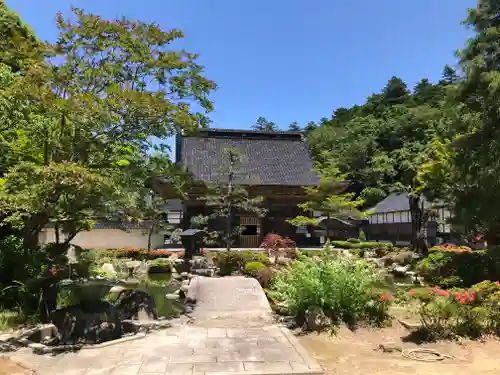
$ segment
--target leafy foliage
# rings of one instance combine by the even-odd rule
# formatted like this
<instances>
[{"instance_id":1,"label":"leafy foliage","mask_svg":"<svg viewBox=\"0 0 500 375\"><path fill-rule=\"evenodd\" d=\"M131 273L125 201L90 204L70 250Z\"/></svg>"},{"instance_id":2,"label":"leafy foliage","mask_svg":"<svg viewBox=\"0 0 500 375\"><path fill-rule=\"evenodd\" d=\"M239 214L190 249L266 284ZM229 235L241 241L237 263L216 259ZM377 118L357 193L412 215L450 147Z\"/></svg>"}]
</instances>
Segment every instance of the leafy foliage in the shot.
<instances>
[{"instance_id":1,"label":"leafy foliage","mask_svg":"<svg viewBox=\"0 0 500 375\"><path fill-rule=\"evenodd\" d=\"M435 285L446 287L469 287L474 284L486 280L500 280L500 269L498 266L498 259L488 251L469 251L465 250L457 251L441 250L438 248L432 250L427 258L420 261L416 267L418 273L423 276L426 281Z\"/></svg>"},{"instance_id":2,"label":"leafy foliage","mask_svg":"<svg viewBox=\"0 0 500 375\"><path fill-rule=\"evenodd\" d=\"M52 220L61 229L67 242L80 231L92 228L94 218L113 218L121 220L129 216L132 208L137 206L145 182L158 171L157 165L150 162L150 150L164 153L166 145L153 143L153 139L164 139L182 130L190 132L207 125L205 114L193 111L191 106L195 103L204 111L210 111L213 107L207 96L216 87L215 83L201 76L203 69L196 61L198 55L172 49L170 45L184 35L178 30L161 31L157 25L123 19L109 21L75 8L73 20L65 20L60 13L57 18L59 36L56 43L46 48L44 61L27 65L22 75L13 75L0 66L0 79L7 83L0 88L0 105L3 111L0 118L2 162L5 174L0 184L0 211L6 214L4 221L22 230L26 247L36 248L39 231Z\"/></svg>"},{"instance_id":3,"label":"leafy foliage","mask_svg":"<svg viewBox=\"0 0 500 375\"><path fill-rule=\"evenodd\" d=\"M243 272L246 275L256 278L258 277L259 273L263 271L266 266L266 265L261 262L256 261L246 262Z\"/></svg>"},{"instance_id":4,"label":"leafy foliage","mask_svg":"<svg viewBox=\"0 0 500 375\"><path fill-rule=\"evenodd\" d=\"M466 336L477 337L487 334L498 334L500 318L500 283L496 282L485 281L473 286L469 289L455 289L448 291L438 287L409 290L410 297L419 303L418 311L422 325L426 332L432 339L447 338L457 336Z\"/></svg>"},{"instance_id":5,"label":"leafy foliage","mask_svg":"<svg viewBox=\"0 0 500 375\"><path fill-rule=\"evenodd\" d=\"M319 308L336 323L345 322L349 324L356 324L364 320L378 320L381 311L377 309L376 317L372 315L375 302L374 298L380 300L380 296L375 297L372 292L372 288L378 277L372 266L363 260L353 260L346 257L337 257L325 256L318 262L306 257L294 262L287 268L279 272L273 285L278 299L284 303L290 311L300 319L303 319L306 312L309 308ZM378 307L387 311L387 305Z\"/></svg>"},{"instance_id":6,"label":"leafy foliage","mask_svg":"<svg viewBox=\"0 0 500 375\"><path fill-rule=\"evenodd\" d=\"M223 276L231 275L234 272L243 272L247 263L252 262L257 262L261 263L265 265L269 265L269 258L265 254L249 250L247 251L240 251L222 252L218 252L215 257L215 262L219 270L220 275Z\"/></svg>"},{"instance_id":7,"label":"leafy foliage","mask_svg":"<svg viewBox=\"0 0 500 375\"><path fill-rule=\"evenodd\" d=\"M269 132L279 131L279 127L273 122L269 121L265 118L263 117L259 117L254 125L251 126L254 130L258 131L262 131Z\"/></svg>"},{"instance_id":8,"label":"leafy foliage","mask_svg":"<svg viewBox=\"0 0 500 375\"><path fill-rule=\"evenodd\" d=\"M235 237L245 229L243 225L233 223L236 214L254 214L260 217L265 215L266 209L261 207L263 200L263 196L250 196L247 188L241 184L241 165L243 161L243 156L239 150L233 147L229 147L224 150L225 158L219 172L220 177L218 183L207 186L207 190L205 194L198 199L203 200L210 213L208 216L199 216L196 220L208 230L209 226L210 220L215 221L222 220L225 225L224 229L217 231L211 231L209 238L213 239L218 237L222 234L227 250L230 250Z\"/></svg>"}]
</instances>

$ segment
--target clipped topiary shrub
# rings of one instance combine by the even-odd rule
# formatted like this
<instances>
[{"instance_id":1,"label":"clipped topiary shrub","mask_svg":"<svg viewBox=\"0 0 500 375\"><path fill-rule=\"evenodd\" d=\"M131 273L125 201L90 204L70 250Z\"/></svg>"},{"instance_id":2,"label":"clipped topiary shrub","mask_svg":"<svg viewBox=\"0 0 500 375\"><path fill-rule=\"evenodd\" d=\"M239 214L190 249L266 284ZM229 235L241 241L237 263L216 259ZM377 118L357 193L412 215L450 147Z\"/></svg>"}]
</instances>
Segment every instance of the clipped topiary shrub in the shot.
<instances>
[{"instance_id":1,"label":"clipped topiary shrub","mask_svg":"<svg viewBox=\"0 0 500 375\"><path fill-rule=\"evenodd\" d=\"M360 243L361 241L360 239L356 238L349 238L348 237L347 242L354 243Z\"/></svg>"},{"instance_id":2,"label":"clipped topiary shrub","mask_svg":"<svg viewBox=\"0 0 500 375\"><path fill-rule=\"evenodd\" d=\"M257 278L260 272L265 268L266 268L266 265L261 262L257 261L251 261L247 263L246 264L243 271L245 275Z\"/></svg>"},{"instance_id":3,"label":"clipped topiary shrub","mask_svg":"<svg viewBox=\"0 0 500 375\"><path fill-rule=\"evenodd\" d=\"M266 255L261 252L253 251L249 250L247 251L238 251L220 252L216 254L215 259L215 263L219 270L219 274L222 276L226 276L230 275L234 272L243 272L245 265L249 262L259 262L265 265L270 265L269 259Z\"/></svg>"},{"instance_id":4,"label":"clipped topiary shrub","mask_svg":"<svg viewBox=\"0 0 500 375\"><path fill-rule=\"evenodd\" d=\"M172 267L171 265L171 261L168 259L163 258L159 258L151 261L148 263L149 267L148 269L148 273L164 273L171 272Z\"/></svg>"}]
</instances>

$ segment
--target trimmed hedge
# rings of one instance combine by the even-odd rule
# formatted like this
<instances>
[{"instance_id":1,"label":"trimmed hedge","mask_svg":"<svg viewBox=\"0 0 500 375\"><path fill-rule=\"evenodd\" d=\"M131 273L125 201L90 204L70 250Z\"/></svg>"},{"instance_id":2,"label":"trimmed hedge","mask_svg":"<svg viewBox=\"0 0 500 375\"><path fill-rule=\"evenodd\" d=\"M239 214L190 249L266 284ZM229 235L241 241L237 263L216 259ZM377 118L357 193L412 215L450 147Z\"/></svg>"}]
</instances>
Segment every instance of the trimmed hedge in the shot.
<instances>
[{"instance_id":1,"label":"trimmed hedge","mask_svg":"<svg viewBox=\"0 0 500 375\"><path fill-rule=\"evenodd\" d=\"M392 243L378 242L362 242L336 241L330 241L330 245L335 248L348 249L385 249L389 250L394 247Z\"/></svg>"},{"instance_id":2,"label":"trimmed hedge","mask_svg":"<svg viewBox=\"0 0 500 375\"><path fill-rule=\"evenodd\" d=\"M222 276L227 276L236 271L243 272L244 269L247 263L252 262L259 262L267 266L270 264L268 256L261 252L257 252L249 250L247 251L234 251L218 252L215 256L215 262L219 270L219 274Z\"/></svg>"}]
</instances>

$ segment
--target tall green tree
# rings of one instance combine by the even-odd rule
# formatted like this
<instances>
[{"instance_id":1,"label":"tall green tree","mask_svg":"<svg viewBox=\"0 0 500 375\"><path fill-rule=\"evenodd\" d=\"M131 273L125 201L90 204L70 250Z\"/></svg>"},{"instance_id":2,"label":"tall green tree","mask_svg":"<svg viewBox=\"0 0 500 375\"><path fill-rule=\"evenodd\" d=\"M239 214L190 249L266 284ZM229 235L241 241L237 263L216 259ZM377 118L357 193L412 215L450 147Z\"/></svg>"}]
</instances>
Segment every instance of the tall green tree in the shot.
<instances>
[{"instance_id":1,"label":"tall green tree","mask_svg":"<svg viewBox=\"0 0 500 375\"><path fill-rule=\"evenodd\" d=\"M0 64L5 64L14 72L18 72L34 61L39 60L41 56L43 45L36 37L34 33L28 25L22 21L18 14L7 7L4 0L0 0Z\"/></svg>"},{"instance_id":2,"label":"tall green tree","mask_svg":"<svg viewBox=\"0 0 500 375\"><path fill-rule=\"evenodd\" d=\"M9 105L5 118L15 115L19 117L8 140L2 141L3 159L11 160L0 183L0 211L7 213L3 221L21 228L26 247L35 247L41 230L51 221L58 221L66 238L74 237L78 231L90 229L95 218L106 218L120 216L135 205L135 192L141 190L151 173L147 157L151 151L164 152L167 145L154 143L154 139L162 140L181 131L191 132L207 123L206 114L192 110L193 102L206 112L212 111L212 104L208 98L209 93L216 88L215 83L202 76L203 68L196 62L198 55L172 48L172 44L184 35L178 30L163 31L155 24L126 20L107 20L74 8L74 20L68 22L58 13L57 22L59 36L44 64L32 64L23 74L11 77L9 86L0 88L0 97L11 103L20 101L29 109L18 115L16 105Z\"/></svg>"},{"instance_id":3,"label":"tall green tree","mask_svg":"<svg viewBox=\"0 0 500 375\"><path fill-rule=\"evenodd\" d=\"M358 197L371 204L374 198L380 199L393 191L407 193L412 219L412 244L414 249L423 254L427 254L427 220L434 213L423 206L424 198L432 200L434 196L421 179L421 169L429 160L434 141L449 135L450 129L450 120L445 103L445 85L435 85L424 79L417 84L413 93L408 90L406 84L399 78L393 77L380 92L369 97L365 104L336 112L330 122L321 126L308 136L309 144L317 160L325 162L324 157L332 158L342 173L346 173L346 179L359 183Z\"/></svg>"},{"instance_id":4,"label":"tall green tree","mask_svg":"<svg viewBox=\"0 0 500 375\"><path fill-rule=\"evenodd\" d=\"M233 147L229 147L223 150L224 154L224 161L219 172L219 180L217 183L208 185L206 194L200 198L205 204L211 212L208 218L217 221L223 221L225 227L222 231L222 237L226 247L226 250L230 250L236 235L240 234L244 230L243 226L234 222L235 215L245 214L253 214L259 217L265 216L266 211L262 206L263 200L263 196L250 196L248 189L244 184L249 182L242 173L242 164L244 161L244 157L239 150ZM196 218L202 222L203 218Z\"/></svg>"},{"instance_id":5,"label":"tall green tree","mask_svg":"<svg viewBox=\"0 0 500 375\"><path fill-rule=\"evenodd\" d=\"M287 221L294 226L312 225L325 227L327 238L330 238L329 224L330 218L348 221L353 218L357 219L364 218L365 214L360 209L364 204L363 200L356 198L354 193L345 193L344 190L350 184L346 179L346 175L340 172L332 157L325 155L324 158L327 162L317 163L316 167L321 177L319 185L314 187L306 187L306 201L298 205L308 216L301 215ZM325 222L313 217L313 212L320 212Z\"/></svg>"},{"instance_id":6,"label":"tall green tree","mask_svg":"<svg viewBox=\"0 0 500 375\"><path fill-rule=\"evenodd\" d=\"M265 118L263 117L259 117L254 125L251 126L252 129L259 131L263 131L270 132L279 131L279 127L273 122L269 121Z\"/></svg>"},{"instance_id":7,"label":"tall green tree","mask_svg":"<svg viewBox=\"0 0 500 375\"><path fill-rule=\"evenodd\" d=\"M500 211L496 193L500 188L500 149L498 145L500 141L500 22L500 2L493 0L478 0L476 7L469 10L465 24L475 32L474 37L470 38L465 47L459 52L460 66L465 78L458 80L458 88L454 95L456 110L461 116L454 124L454 129L459 134L449 145L447 154L441 153L446 162L445 166L450 168L439 168L435 164L433 173L448 176L453 188L450 196L455 205L457 219L471 232L484 232L489 245L500 245ZM457 78L448 68L443 79L449 82L456 82Z\"/></svg>"},{"instance_id":8,"label":"tall green tree","mask_svg":"<svg viewBox=\"0 0 500 375\"><path fill-rule=\"evenodd\" d=\"M294 122L291 123L288 128L289 131L301 131L301 128L298 123L294 121Z\"/></svg>"}]
</instances>

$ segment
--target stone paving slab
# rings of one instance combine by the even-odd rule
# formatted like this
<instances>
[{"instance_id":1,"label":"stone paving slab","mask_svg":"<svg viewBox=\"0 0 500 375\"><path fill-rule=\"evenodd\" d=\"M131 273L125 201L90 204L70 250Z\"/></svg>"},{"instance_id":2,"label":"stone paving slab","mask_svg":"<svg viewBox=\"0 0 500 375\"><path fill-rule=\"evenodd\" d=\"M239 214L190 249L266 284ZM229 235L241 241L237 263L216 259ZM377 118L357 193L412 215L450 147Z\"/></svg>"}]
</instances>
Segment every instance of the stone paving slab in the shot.
<instances>
[{"instance_id":1,"label":"stone paving slab","mask_svg":"<svg viewBox=\"0 0 500 375\"><path fill-rule=\"evenodd\" d=\"M29 365L37 371L39 375L115 375L180 374L199 375L236 374L323 374L321 369L286 328L275 325L259 328L238 329L232 328L210 328L185 326L149 334L146 338L106 347L100 350L85 350L53 356L41 356L35 355L24 349L14 354L13 359Z\"/></svg>"},{"instance_id":2,"label":"stone paving slab","mask_svg":"<svg viewBox=\"0 0 500 375\"><path fill-rule=\"evenodd\" d=\"M151 333L142 339L122 342L95 350L91 349L51 356L36 356L26 349L13 353L12 358L36 370L39 375L184 375L203 375L322 374L322 369L309 355L289 330L282 326L269 323L270 309L262 290L259 284L253 279L226 277L217 282L202 280L197 291L203 293L195 310L197 318L193 325L182 325ZM244 319L245 308L251 308L248 321ZM213 321L212 318L224 315L227 319ZM250 297L238 296L241 292L250 294ZM228 282L227 287L222 287L220 281Z\"/></svg>"},{"instance_id":3,"label":"stone paving slab","mask_svg":"<svg viewBox=\"0 0 500 375\"><path fill-rule=\"evenodd\" d=\"M207 326L221 327L219 326L231 326L238 327L242 325L246 327L253 326L261 326L265 324L272 324L274 320L271 309L264 292L256 279L239 276L233 276L221 278L195 277L191 282L188 294L189 297L196 300L196 304L193 313L190 315Z\"/></svg>"}]
</instances>

